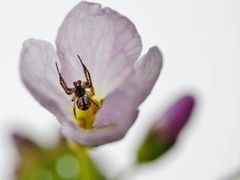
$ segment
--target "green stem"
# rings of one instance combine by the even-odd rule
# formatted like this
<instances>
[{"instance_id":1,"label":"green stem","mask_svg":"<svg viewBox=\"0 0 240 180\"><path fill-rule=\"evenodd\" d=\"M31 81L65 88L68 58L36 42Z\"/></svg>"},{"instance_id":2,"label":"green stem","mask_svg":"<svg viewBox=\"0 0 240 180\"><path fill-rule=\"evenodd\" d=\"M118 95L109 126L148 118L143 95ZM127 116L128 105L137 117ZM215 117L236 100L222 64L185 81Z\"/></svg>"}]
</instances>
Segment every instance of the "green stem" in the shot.
<instances>
[{"instance_id":1,"label":"green stem","mask_svg":"<svg viewBox=\"0 0 240 180\"><path fill-rule=\"evenodd\" d=\"M74 152L78 159L80 164L81 170L81 174L80 179L89 180L104 180L107 178L104 178L102 174L98 171L95 165L91 159L87 151L87 148L76 143L72 141L68 141L68 145L70 149Z\"/></svg>"}]
</instances>

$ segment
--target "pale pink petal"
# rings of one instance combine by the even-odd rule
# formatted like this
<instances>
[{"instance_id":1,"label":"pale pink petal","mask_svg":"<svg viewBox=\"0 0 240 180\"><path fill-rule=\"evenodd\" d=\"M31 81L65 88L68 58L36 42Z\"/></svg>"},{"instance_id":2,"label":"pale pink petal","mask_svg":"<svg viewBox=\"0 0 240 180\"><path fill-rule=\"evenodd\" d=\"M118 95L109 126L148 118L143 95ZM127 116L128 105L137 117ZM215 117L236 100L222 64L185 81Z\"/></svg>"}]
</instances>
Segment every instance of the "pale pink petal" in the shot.
<instances>
[{"instance_id":1,"label":"pale pink petal","mask_svg":"<svg viewBox=\"0 0 240 180\"><path fill-rule=\"evenodd\" d=\"M119 140L124 137L127 132L131 126L133 124L128 124L128 126L121 126L117 125L105 126L98 128L96 128L89 130L84 129L80 127L76 127L74 124L69 121L65 123L67 124L63 124L61 131L66 137L75 141L82 145L93 146L104 144L115 141ZM127 116L122 113L120 116L114 117L116 118L120 121L124 120L133 123L136 119L138 114L138 110L136 110L131 113L131 116Z\"/></svg>"},{"instance_id":2,"label":"pale pink petal","mask_svg":"<svg viewBox=\"0 0 240 180\"><path fill-rule=\"evenodd\" d=\"M49 110L49 111L58 116L65 117L69 116L67 110L66 110L70 104L59 84L58 76L55 65L55 62L59 61L54 48L51 44L45 41L31 39L24 42L23 47L21 52L20 63L20 72L22 80L24 84L37 101L43 106Z\"/></svg>"},{"instance_id":3,"label":"pale pink petal","mask_svg":"<svg viewBox=\"0 0 240 180\"><path fill-rule=\"evenodd\" d=\"M97 118L94 124L94 127L98 127L103 125L118 124L118 125L126 123L131 124L135 121L128 122L123 119L123 120L118 121L117 116L123 113L127 116L137 109L140 104L144 101L151 91L160 73L162 65L162 57L160 52L157 47L153 47L149 49L147 54L143 56L140 60L136 62L135 67L129 74L126 78L123 84L109 95L106 98L102 106L97 115Z\"/></svg>"},{"instance_id":4,"label":"pale pink petal","mask_svg":"<svg viewBox=\"0 0 240 180\"><path fill-rule=\"evenodd\" d=\"M113 141L117 140L122 138L135 121L137 117L138 113L138 107L142 102L149 94L155 83L159 75L162 65L162 57L160 52L157 47L152 47L145 56L142 57L140 61L136 64L135 68L129 75L124 84L118 88L108 95L104 101L102 106L97 115L93 130L84 130L73 125L65 125L62 130L65 135L80 143L84 145L96 145Z\"/></svg>"},{"instance_id":5,"label":"pale pink petal","mask_svg":"<svg viewBox=\"0 0 240 180\"><path fill-rule=\"evenodd\" d=\"M132 66L140 54L142 46L141 39L133 23L126 17L109 8L102 8L100 4L82 2L75 6L66 17L62 25L59 29L58 35L56 41L58 55L62 64L63 69L62 73L66 76L69 84L78 79L82 79L84 78L81 66L76 55L80 55L92 75L93 82L96 88L96 94L99 96L104 96L111 92L122 80L122 75L126 69Z\"/></svg>"}]
</instances>

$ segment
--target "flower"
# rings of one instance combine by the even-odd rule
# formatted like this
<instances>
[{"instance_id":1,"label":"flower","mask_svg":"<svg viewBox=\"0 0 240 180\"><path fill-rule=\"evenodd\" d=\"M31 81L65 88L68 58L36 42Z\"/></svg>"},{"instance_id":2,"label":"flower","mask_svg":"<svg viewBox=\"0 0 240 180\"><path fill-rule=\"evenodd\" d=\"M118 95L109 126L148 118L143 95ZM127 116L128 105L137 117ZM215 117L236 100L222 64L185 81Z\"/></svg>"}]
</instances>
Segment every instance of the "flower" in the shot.
<instances>
[{"instance_id":1,"label":"flower","mask_svg":"<svg viewBox=\"0 0 240 180\"><path fill-rule=\"evenodd\" d=\"M138 150L137 161L141 163L148 162L156 159L160 156L164 154L166 152L174 145L179 134L183 127L186 125L189 120L193 110L195 106L195 99L193 96L189 95L185 95L180 98L171 106L167 110L163 115L158 118L148 133L146 138Z\"/></svg>"},{"instance_id":2,"label":"flower","mask_svg":"<svg viewBox=\"0 0 240 180\"><path fill-rule=\"evenodd\" d=\"M48 42L42 40L30 39L24 42L21 54L20 63L20 67L21 77L24 84L38 102L56 116L62 125L61 131L67 137L83 145L87 145L92 146L107 143L121 139L133 124L138 116L138 107L150 93L159 75L162 65L162 57L159 49L155 46L149 49L147 53L139 58L142 48L141 38L138 33L135 26L128 18L109 8L102 8L100 4L85 2L81 2L74 7L66 17L59 29L56 41L56 49ZM68 87L72 87L73 82L80 80L85 81L84 70L77 56L80 56L85 66L90 73L94 88L95 94L91 99L101 108L97 108L92 104L88 110L83 111L78 108L73 113L73 106L72 97L66 94L60 84L59 77L55 64L59 65L60 72Z\"/></svg>"}]
</instances>

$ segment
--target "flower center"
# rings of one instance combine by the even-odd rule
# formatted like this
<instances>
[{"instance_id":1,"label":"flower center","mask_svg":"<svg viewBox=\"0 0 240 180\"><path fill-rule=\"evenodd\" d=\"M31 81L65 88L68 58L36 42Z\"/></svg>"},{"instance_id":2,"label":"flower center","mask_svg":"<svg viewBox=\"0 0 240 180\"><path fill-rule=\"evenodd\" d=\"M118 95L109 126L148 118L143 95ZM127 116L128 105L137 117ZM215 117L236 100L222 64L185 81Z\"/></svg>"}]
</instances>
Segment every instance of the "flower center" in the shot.
<instances>
[{"instance_id":1,"label":"flower center","mask_svg":"<svg viewBox=\"0 0 240 180\"><path fill-rule=\"evenodd\" d=\"M96 118L96 114L99 109L99 107L101 107L103 100L103 98L97 98L96 96L92 96L91 99L97 104L91 103L90 107L86 110L82 110L77 107L76 106L75 113L75 124L85 129L91 129L93 128L93 124Z\"/></svg>"}]
</instances>

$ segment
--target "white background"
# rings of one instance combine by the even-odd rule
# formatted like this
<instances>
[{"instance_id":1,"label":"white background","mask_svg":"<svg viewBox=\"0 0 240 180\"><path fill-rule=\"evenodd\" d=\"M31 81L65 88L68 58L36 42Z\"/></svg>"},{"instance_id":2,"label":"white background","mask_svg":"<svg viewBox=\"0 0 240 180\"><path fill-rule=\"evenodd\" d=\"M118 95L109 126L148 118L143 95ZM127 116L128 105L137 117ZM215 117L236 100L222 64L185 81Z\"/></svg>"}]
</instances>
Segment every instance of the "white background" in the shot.
<instances>
[{"instance_id":1,"label":"white background","mask_svg":"<svg viewBox=\"0 0 240 180\"><path fill-rule=\"evenodd\" d=\"M153 113L160 112L177 97L186 92L193 92L197 97L198 105L191 122L183 131L174 149L161 159L140 169L137 174L124 179L132 179L193 180L217 180L227 176L240 167L240 144L239 140L240 134L240 94L240 0L234 0L146 0L101 0L102 6L109 6L130 18L135 24L143 40L143 53L151 46L158 45L164 54L164 67L161 75L151 95L141 107L141 113L136 123L123 140L109 145L102 146L93 152L94 157L99 155L102 160L101 168L107 170L108 174L112 176L128 166L128 161L133 161L136 148L147 127L151 125ZM16 0L0 1L0 6L0 80L1 84L0 99L0 179L5 180L11 179L9 175L14 164L16 153L11 142L10 134L14 130L22 131L42 144L50 143L55 140L60 126L55 117L48 112L37 103L25 89L21 83L18 70L19 58L22 42L26 39L31 37L43 39L54 42L57 30L67 12L79 1L69 0L64 1L54 0L26 0L22 1Z\"/></svg>"}]
</instances>

